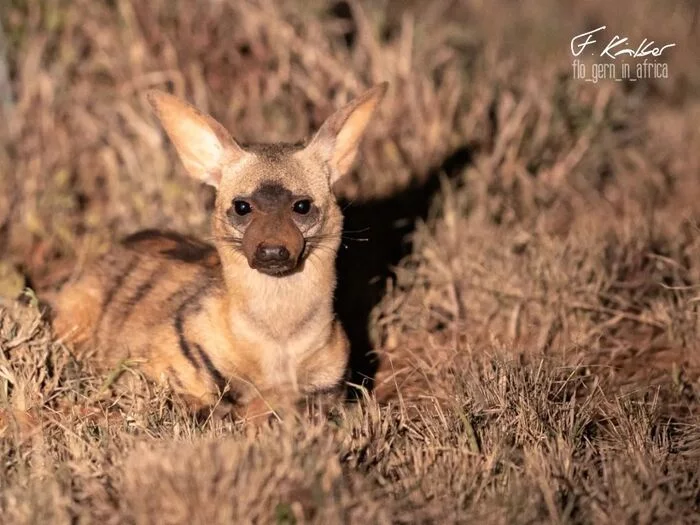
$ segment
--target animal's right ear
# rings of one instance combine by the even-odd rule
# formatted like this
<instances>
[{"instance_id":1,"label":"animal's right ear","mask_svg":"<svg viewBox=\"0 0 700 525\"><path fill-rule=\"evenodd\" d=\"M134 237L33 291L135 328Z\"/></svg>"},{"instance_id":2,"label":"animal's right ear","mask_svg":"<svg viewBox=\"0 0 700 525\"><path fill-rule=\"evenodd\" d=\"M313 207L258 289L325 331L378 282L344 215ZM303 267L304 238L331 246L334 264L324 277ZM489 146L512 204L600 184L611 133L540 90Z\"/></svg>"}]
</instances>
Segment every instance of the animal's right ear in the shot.
<instances>
[{"instance_id":1,"label":"animal's right ear","mask_svg":"<svg viewBox=\"0 0 700 525\"><path fill-rule=\"evenodd\" d=\"M216 187L221 179L224 164L234 162L243 156L244 152L223 126L210 116L202 113L186 102L172 95L161 91L151 90L146 95L168 135L173 143L184 166L191 175L206 183Z\"/></svg>"}]
</instances>

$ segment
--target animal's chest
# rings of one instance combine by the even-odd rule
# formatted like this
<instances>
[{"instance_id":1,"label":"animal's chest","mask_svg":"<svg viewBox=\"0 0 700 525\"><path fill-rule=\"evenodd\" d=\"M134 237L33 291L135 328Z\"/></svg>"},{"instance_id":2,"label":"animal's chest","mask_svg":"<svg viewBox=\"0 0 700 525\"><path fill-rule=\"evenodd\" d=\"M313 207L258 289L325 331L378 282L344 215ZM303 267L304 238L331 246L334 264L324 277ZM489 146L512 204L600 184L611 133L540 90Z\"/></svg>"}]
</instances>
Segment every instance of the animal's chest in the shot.
<instances>
[{"instance_id":1,"label":"animal's chest","mask_svg":"<svg viewBox=\"0 0 700 525\"><path fill-rule=\"evenodd\" d=\"M261 387L265 389L274 388L282 386L295 388L299 388L299 379L300 375L299 366L300 361L299 356L300 352L295 352L293 347L273 341L261 343L260 364L260 369L261 375L260 379Z\"/></svg>"},{"instance_id":2,"label":"animal's chest","mask_svg":"<svg viewBox=\"0 0 700 525\"><path fill-rule=\"evenodd\" d=\"M297 315L286 314L283 324L282 319L273 325L263 320L253 319L247 316L237 316L232 313L231 330L234 340L245 341L244 346L256 361L259 372L256 381L256 387L263 389L282 387L290 387L295 389L304 390L314 382L306 369L310 356L323 351L324 345L327 341L330 328L330 320L326 321L313 310L306 312L296 312Z\"/></svg>"},{"instance_id":3,"label":"animal's chest","mask_svg":"<svg viewBox=\"0 0 700 525\"><path fill-rule=\"evenodd\" d=\"M285 386L303 390L313 379L305 368L305 364L310 356L322 350L326 337L324 326L312 325L304 329L283 335L272 332L259 331L253 335L260 369L260 383L262 388L274 388L280 386Z\"/></svg>"}]
</instances>

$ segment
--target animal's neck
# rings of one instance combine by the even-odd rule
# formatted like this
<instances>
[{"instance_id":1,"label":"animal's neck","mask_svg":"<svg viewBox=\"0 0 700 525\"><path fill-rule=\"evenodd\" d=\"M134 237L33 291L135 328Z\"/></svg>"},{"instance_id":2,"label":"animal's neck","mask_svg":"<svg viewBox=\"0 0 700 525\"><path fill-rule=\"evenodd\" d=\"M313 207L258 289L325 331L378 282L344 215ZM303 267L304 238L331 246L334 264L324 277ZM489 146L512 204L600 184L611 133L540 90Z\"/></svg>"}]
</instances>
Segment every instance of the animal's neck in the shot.
<instances>
[{"instance_id":1,"label":"animal's neck","mask_svg":"<svg viewBox=\"0 0 700 525\"><path fill-rule=\"evenodd\" d=\"M253 330L257 329L268 337L281 340L295 336L297 332L316 320L326 325L333 318L332 301L336 281L335 270L335 253L323 253L305 262L298 272L282 277L272 277L251 269L242 255L224 250L220 250L228 297L228 315L234 327L245 325Z\"/></svg>"}]
</instances>

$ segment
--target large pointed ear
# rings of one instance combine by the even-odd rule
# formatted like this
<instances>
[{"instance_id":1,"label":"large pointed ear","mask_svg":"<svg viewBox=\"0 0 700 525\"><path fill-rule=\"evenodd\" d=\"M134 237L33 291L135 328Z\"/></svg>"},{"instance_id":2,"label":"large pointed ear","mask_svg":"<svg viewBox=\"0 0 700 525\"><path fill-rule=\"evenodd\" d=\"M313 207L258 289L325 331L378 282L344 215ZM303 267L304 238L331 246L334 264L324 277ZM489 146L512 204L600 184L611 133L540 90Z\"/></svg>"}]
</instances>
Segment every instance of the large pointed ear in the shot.
<instances>
[{"instance_id":1,"label":"large pointed ear","mask_svg":"<svg viewBox=\"0 0 700 525\"><path fill-rule=\"evenodd\" d=\"M331 185L349 171L357 154L362 137L377 106L384 96L388 86L388 82L383 82L367 91L330 116L323 124L307 147L307 149L318 153L328 162L331 170Z\"/></svg>"},{"instance_id":2,"label":"large pointed ear","mask_svg":"<svg viewBox=\"0 0 700 525\"><path fill-rule=\"evenodd\" d=\"M223 126L211 117L202 113L186 102L163 91L150 90L146 96L174 145L185 168L191 175L206 183L216 187L220 183L222 170L225 163L234 162L244 154L242 150Z\"/></svg>"}]
</instances>

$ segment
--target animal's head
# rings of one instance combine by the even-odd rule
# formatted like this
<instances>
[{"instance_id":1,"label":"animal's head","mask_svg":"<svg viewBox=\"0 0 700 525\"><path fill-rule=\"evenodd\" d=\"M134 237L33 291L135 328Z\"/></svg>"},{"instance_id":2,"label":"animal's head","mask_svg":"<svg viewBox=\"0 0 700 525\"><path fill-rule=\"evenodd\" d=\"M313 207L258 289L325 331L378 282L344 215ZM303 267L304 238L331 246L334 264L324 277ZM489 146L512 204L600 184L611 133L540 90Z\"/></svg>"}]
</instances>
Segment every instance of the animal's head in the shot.
<instances>
[{"instance_id":1,"label":"animal's head","mask_svg":"<svg viewBox=\"0 0 700 525\"><path fill-rule=\"evenodd\" d=\"M332 190L333 184L350 170L357 153L360 142L374 111L386 92L387 84L383 83L372 88L330 116L307 144L267 144L244 147L238 144L221 124L180 99L161 91L150 91L149 99L190 175L217 188L217 194L213 226L218 242L244 254L250 267L270 275L285 275L300 267L305 257L315 248L336 251L340 241L342 218Z\"/></svg>"}]
</instances>

